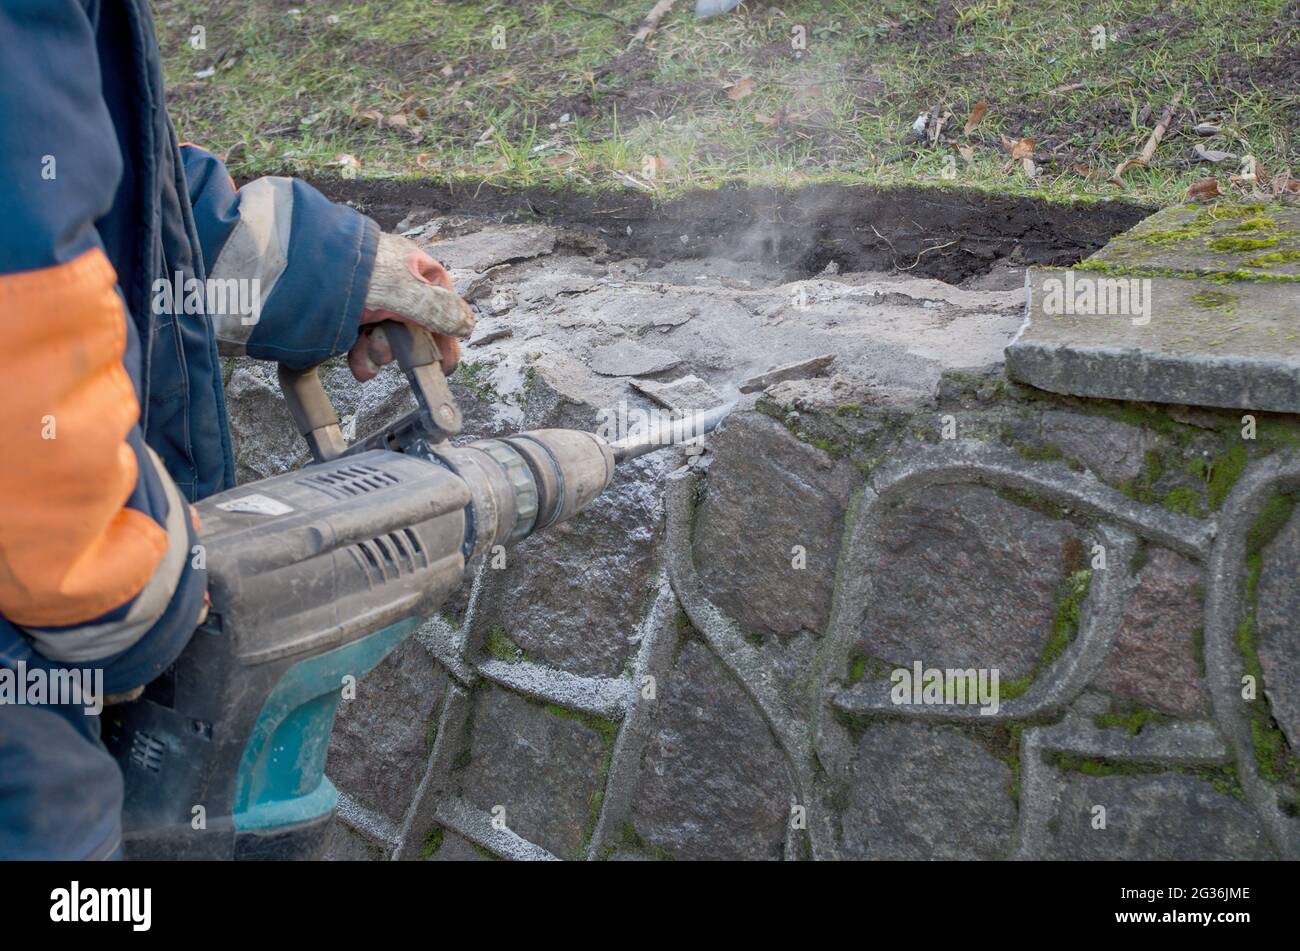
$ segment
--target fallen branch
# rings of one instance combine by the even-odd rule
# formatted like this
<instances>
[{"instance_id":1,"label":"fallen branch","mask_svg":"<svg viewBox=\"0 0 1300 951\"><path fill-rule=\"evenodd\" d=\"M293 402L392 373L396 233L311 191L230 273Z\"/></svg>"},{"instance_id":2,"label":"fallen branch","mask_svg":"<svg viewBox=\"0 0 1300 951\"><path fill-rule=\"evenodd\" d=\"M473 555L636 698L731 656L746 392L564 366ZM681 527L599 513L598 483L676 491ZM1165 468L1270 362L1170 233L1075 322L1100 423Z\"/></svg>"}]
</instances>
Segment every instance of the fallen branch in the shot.
<instances>
[{"instance_id":1,"label":"fallen branch","mask_svg":"<svg viewBox=\"0 0 1300 951\"><path fill-rule=\"evenodd\" d=\"M1138 165L1144 168L1148 166L1171 121L1173 113L1181 99L1181 93L1177 93L1165 109L1140 153L1137 157L1120 163L1116 168L1109 181L1114 184L1121 184L1121 176L1131 166Z\"/></svg>"},{"instance_id":2,"label":"fallen branch","mask_svg":"<svg viewBox=\"0 0 1300 951\"><path fill-rule=\"evenodd\" d=\"M663 17L672 10L676 0L660 0L652 7L634 34L629 44L629 48L639 44L643 44L648 37L654 33Z\"/></svg>"}]
</instances>

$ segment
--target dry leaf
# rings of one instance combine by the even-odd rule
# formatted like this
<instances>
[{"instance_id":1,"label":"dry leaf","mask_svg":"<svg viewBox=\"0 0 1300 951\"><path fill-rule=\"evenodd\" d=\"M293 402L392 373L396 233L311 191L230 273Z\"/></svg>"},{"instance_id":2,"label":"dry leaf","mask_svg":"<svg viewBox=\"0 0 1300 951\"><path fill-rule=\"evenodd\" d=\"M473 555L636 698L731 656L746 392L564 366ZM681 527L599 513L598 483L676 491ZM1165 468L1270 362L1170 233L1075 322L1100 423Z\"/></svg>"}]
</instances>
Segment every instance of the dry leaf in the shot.
<instances>
[{"instance_id":1,"label":"dry leaf","mask_svg":"<svg viewBox=\"0 0 1300 951\"><path fill-rule=\"evenodd\" d=\"M750 78L744 78L729 86L725 90L727 98L733 101L738 101L752 94L756 91L756 82Z\"/></svg>"},{"instance_id":2,"label":"dry leaf","mask_svg":"<svg viewBox=\"0 0 1300 951\"><path fill-rule=\"evenodd\" d=\"M981 100L974 105L964 127L963 134L967 136L982 122L988 111L988 105L986 101Z\"/></svg>"},{"instance_id":3,"label":"dry leaf","mask_svg":"<svg viewBox=\"0 0 1300 951\"><path fill-rule=\"evenodd\" d=\"M1210 177L1194 182L1189 188L1186 196L1188 201L1206 201L1211 200L1222 195L1216 178Z\"/></svg>"},{"instance_id":4,"label":"dry leaf","mask_svg":"<svg viewBox=\"0 0 1300 951\"><path fill-rule=\"evenodd\" d=\"M1194 147L1195 154L1205 161L1213 163L1218 163L1228 159L1232 159L1236 157L1233 153L1212 149L1208 149L1202 144L1198 143Z\"/></svg>"},{"instance_id":5,"label":"dry leaf","mask_svg":"<svg viewBox=\"0 0 1300 951\"><path fill-rule=\"evenodd\" d=\"M1003 135L1001 141L1004 149L1010 153L1012 159L1016 161L1022 161L1027 158L1032 158L1036 142L1035 138L1027 137L1015 140Z\"/></svg>"}]
</instances>

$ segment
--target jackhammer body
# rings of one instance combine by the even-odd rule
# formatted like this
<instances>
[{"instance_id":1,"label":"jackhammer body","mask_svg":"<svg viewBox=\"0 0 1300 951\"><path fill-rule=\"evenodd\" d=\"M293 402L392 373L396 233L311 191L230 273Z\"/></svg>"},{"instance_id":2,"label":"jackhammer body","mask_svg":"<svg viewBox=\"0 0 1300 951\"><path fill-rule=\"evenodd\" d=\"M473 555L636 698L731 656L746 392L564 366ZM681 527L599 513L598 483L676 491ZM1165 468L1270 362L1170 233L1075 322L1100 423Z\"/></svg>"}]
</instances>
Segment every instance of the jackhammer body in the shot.
<instances>
[{"instance_id":1,"label":"jackhammer body","mask_svg":"<svg viewBox=\"0 0 1300 951\"><path fill-rule=\"evenodd\" d=\"M105 738L125 776L124 843L128 858L187 859L311 858L320 854L338 797L324 770L332 725L344 688L370 670L425 621L463 580L470 561L576 514L608 485L619 449L594 434L573 430L541 430L454 447L447 438L459 430L459 418L429 336L389 323L388 335L420 405L407 417L348 448L315 371L281 370L281 385L296 423L318 461L307 467L224 492L198 503L212 609L179 659L134 702L105 709Z\"/></svg>"}]
</instances>

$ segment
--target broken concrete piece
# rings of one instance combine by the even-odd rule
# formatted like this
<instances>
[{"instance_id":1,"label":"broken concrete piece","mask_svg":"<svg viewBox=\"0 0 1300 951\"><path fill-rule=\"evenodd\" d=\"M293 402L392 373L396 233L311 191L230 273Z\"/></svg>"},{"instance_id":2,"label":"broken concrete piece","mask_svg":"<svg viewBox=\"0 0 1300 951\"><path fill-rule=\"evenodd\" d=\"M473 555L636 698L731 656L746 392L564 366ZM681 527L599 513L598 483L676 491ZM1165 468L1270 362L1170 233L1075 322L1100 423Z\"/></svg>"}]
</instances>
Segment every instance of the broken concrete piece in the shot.
<instances>
[{"instance_id":1,"label":"broken concrete piece","mask_svg":"<svg viewBox=\"0 0 1300 951\"><path fill-rule=\"evenodd\" d=\"M430 245L427 250L447 268L468 269L481 272L495 265L547 255L555 249L556 232L547 226L533 225L506 229L494 228Z\"/></svg>"},{"instance_id":2,"label":"broken concrete piece","mask_svg":"<svg viewBox=\"0 0 1300 951\"><path fill-rule=\"evenodd\" d=\"M773 384L789 380L810 378L817 375L828 367L835 360L835 354L827 354L779 367L748 379L741 384L740 389L742 393L758 392Z\"/></svg>"},{"instance_id":3,"label":"broken concrete piece","mask_svg":"<svg viewBox=\"0 0 1300 951\"><path fill-rule=\"evenodd\" d=\"M589 362L590 368L596 373L606 376L641 376L662 372L679 364L682 358L670 351L645 346L629 341L623 341L594 351Z\"/></svg>"},{"instance_id":4,"label":"broken concrete piece","mask_svg":"<svg viewBox=\"0 0 1300 951\"><path fill-rule=\"evenodd\" d=\"M476 337L470 340L467 345L469 347L480 347L513 336L513 329L508 327L500 327L487 330L481 333Z\"/></svg>"},{"instance_id":5,"label":"broken concrete piece","mask_svg":"<svg viewBox=\"0 0 1300 951\"><path fill-rule=\"evenodd\" d=\"M630 385L635 389L674 412L685 413L712 408L723 403L723 398L707 383L695 375L686 375L670 382L664 383L648 380L633 380Z\"/></svg>"},{"instance_id":6,"label":"broken concrete piece","mask_svg":"<svg viewBox=\"0 0 1300 951\"><path fill-rule=\"evenodd\" d=\"M481 298L478 304L479 310L489 316L499 316L513 309L518 303L518 298L514 289L509 287L501 287L495 289L487 296Z\"/></svg>"}]
</instances>

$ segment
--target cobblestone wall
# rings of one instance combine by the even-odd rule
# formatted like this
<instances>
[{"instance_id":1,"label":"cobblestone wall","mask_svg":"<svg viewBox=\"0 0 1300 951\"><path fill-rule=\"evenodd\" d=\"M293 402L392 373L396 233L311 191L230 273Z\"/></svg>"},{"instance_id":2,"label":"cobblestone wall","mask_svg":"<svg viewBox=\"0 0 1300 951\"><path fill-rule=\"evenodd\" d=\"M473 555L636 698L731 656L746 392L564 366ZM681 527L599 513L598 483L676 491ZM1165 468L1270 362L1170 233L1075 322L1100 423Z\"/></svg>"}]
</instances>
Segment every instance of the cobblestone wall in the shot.
<instances>
[{"instance_id":1,"label":"cobblestone wall","mask_svg":"<svg viewBox=\"0 0 1300 951\"><path fill-rule=\"evenodd\" d=\"M504 570L483 569L464 608L438 619L362 683L361 696L342 710L330 770L346 796L335 854L437 859L480 856L586 858L1260 858L1297 855L1296 760L1290 751L1300 729L1296 631L1300 517L1291 508L1300 480L1295 417L1257 414L1245 439L1241 414L1052 397L1002 380L949 375L937 404L922 411L843 405L808 409L799 383L782 385L731 418L693 465L651 456L563 534L532 539ZM895 703L896 669L997 670L1000 703Z\"/></svg>"}]
</instances>

